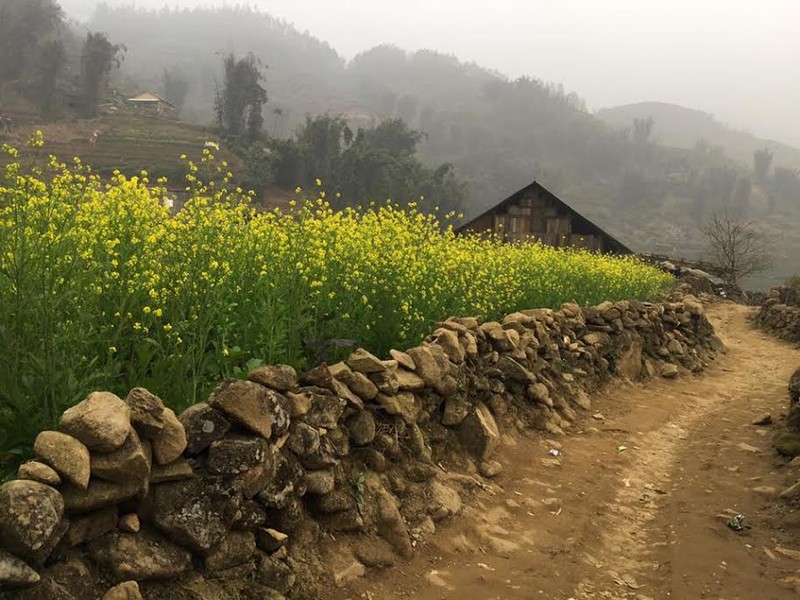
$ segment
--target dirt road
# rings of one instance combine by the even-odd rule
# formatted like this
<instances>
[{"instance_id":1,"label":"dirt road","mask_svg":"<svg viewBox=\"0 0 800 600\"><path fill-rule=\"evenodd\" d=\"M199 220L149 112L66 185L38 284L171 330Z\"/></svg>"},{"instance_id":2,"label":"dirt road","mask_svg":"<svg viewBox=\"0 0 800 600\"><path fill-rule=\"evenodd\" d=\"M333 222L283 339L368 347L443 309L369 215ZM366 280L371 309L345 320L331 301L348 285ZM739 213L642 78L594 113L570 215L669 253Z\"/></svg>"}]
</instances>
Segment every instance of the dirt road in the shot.
<instances>
[{"instance_id":1,"label":"dirt road","mask_svg":"<svg viewBox=\"0 0 800 600\"><path fill-rule=\"evenodd\" d=\"M372 572L331 596L337 600L367 598L459 599L670 599L779 600L799 597L800 561L780 553L780 548L800 549L800 517L777 500L777 493L800 477L800 470L786 466L771 450L772 429L751 424L767 411L776 418L786 409L788 377L800 363L800 350L752 329L746 320L747 308L720 304L709 315L728 349L703 375L641 385L621 384L593 399L592 416L580 425L584 431L549 442L538 436L505 441L500 458L505 470L497 479L499 493L475 496L462 516L440 527L412 561L382 572ZM747 528L737 533L727 527L725 513L744 513ZM547 454L551 447L561 448L557 460Z\"/></svg>"}]
</instances>

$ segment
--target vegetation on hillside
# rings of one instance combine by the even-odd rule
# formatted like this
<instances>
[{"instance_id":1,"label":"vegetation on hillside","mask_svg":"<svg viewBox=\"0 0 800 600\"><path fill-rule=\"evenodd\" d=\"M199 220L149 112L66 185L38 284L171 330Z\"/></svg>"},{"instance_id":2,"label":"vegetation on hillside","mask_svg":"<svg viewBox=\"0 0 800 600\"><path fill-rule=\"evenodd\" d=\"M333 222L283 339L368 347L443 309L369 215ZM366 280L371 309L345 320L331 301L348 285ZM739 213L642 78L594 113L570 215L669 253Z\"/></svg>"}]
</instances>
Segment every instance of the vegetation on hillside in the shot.
<instances>
[{"instance_id":1,"label":"vegetation on hillside","mask_svg":"<svg viewBox=\"0 0 800 600\"><path fill-rule=\"evenodd\" d=\"M503 245L496 240L457 236L437 216L383 202L361 209L340 209L318 186L302 195L313 200L288 213L254 211L248 194L233 185L227 164L215 162L207 149L198 163L187 161L186 185L192 197L175 216L164 204L164 180L150 181L146 174L131 178L119 174L106 184L77 159L69 166L43 154L41 138L32 140L43 164L26 167L11 161L0 178L0 328L0 346L5 352L0 370L0 452L27 447L34 432L52 425L59 412L94 388L122 392L137 384L151 389L176 408L201 399L220 378L234 376L263 361L307 366L324 354L330 340L348 338L380 354L417 343L437 321L452 315L477 315L490 319L519 309L557 306L566 300L589 304L609 299L654 298L668 281L668 276L633 259L618 259L533 245ZM18 152L7 146L3 150L13 157Z\"/></svg>"}]
</instances>

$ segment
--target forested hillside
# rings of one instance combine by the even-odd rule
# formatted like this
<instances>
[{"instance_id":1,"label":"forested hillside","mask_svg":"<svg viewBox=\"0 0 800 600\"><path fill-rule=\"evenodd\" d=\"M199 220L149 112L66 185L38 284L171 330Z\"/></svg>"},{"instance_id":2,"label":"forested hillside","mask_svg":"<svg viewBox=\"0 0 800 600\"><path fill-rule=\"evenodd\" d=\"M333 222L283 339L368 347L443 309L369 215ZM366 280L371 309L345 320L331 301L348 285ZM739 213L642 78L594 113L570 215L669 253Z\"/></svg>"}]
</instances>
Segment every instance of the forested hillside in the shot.
<instances>
[{"instance_id":1,"label":"forested hillside","mask_svg":"<svg viewBox=\"0 0 800 600\"><path fill-rule=\"evenodd\" d=\"M246 8L147 11L100 6L86 27L125 47L121 68L111 73L113 87L122 95L146 90L158 93L179 106L182 120L210 126L219 121L218 102L227 77L223 65L228 58L252 56L251 67L259 69L267 100L263 105L263 133L239 149L248 170L246 182L261 188L308 186L319 176L332 191L342 191L342 203L394 197L402 203L422 194L435 203L473 215L536 179L636 250L695 256L704 250L698 226L716 210L727 209L761 221L787 252L777 256L778 270L756 284L762 285L790 274L800 253L800 239L792 225L800 220L800 178L778 149L763 153L760 170L746 158L747 144L720 146L703 120L676 119L687 127L681 136L665 137L658 115L626 118L610 123L589 113L579 95L531 77L517 79L431 51L406 52L390 46L378 46L346 62L331 46L268 15Z\"/></svg>"},{"instance_id":2,"label":"forested hillside","mask_svg":"<svg viewBox=\"0 0 800 600\"><path fill-rule=\"evenodd\" d=\"M630 127L636 119L653 119L653 138L660 143L681 148L693 149L698 142L706 142L712 145L721 147L729 156L745 165L752 165L754 151L764 148L769 149L773 154L775 164L794 169L800 168L800 149L779 142L759 138L749 133L736 130L716 120L713 115L700 111L673 104L658 102L643 102L599 110L597 116L614 127Z\"/></svg>"}]
</instances>

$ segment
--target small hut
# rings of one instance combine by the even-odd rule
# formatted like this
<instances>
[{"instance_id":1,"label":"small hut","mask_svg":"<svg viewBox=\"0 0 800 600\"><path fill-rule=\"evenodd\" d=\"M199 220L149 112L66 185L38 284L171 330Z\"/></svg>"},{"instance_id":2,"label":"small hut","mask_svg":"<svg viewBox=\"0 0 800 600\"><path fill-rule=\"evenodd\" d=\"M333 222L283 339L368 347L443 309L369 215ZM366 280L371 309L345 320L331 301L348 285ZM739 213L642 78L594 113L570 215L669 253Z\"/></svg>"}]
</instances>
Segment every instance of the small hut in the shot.
<instances>
[{"instance_id":1,"label":"small hut","mask_svg":"<svg viewBox=\"0 0 800 600\"><path fill-rule=\"evenodd\" d=\"M600 227L582 215L540 184L535 181L481 213L470 217L455 230L459 233L473 232L497 234L510 241L538 241L549 246L560 247L575 247L603 253L624 254L633 254L633 251Z\"/></svg>"}]
</instances>

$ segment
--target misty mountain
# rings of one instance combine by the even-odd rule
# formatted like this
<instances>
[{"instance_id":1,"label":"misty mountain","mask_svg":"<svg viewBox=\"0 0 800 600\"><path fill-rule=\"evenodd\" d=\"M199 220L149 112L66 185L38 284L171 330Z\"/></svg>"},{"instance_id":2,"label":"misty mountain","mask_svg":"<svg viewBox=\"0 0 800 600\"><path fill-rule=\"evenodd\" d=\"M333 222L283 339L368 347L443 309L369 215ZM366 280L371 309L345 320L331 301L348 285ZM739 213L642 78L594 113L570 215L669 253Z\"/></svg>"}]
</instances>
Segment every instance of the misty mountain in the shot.
<instances>
[{"instance_id":1,"label":"misty mountain","mask_svg":"<svg viewBox=\"0 0 800 600\"><path fill-rule=\"evenodd\" d=\"M751 166L754 152L759 149L766 148L772 152L775 164L793 168L800 168L800 149L778 142L759 138L749 133L738 131L720 122L711 114L673 104L658 102L643 102L603 109L597 112L597 116L614 127L631 127L636 119L645 119L652 118L654 122L652 136L657 142L670 146L691 149L701 140L722 148L727 155L745 165Z\"/></svg>"},{"instance_id":2,"label":"misty mountain","mask_svg":"<svg viewBox=\"0 0 800 600\"><path fill-rule=\"evenodd\" d=\"M588 112L580 96L533 77L516 78L430 50L407 52L389 45L378 46L347 61L327 43L265 13L245 7L146 10L100 5L85 27L125 47L121 69L114 72L109 93L119 98L149 90L177 103L183 121L210 126L215 121L215 102L223 77L224 56L251 57L261 70L268 101L264 108L263 132L255 152L246 152L247 179L291 190L302 182L292 178L322 176L319 165L340 166L340 137L346 129L355 140L405 128L373 129L388 118L406 125L421 135L409 134L430 173L447 173L454 190L466 186L465 214L474 215L536 179L635 250L690 256L703 253L703 241L697 226L717 210L733 210L764 222L775 237L785 236L787 253L778 257L781 267L762 286L790 274L800 253L800 239L793 224L800 222L800 177L796 171L780 166L779 158L760 175L752 171L752 148L727 152L709 138L717 126L709 115L673 117L685 130L685 143L664 139L660 122L669 120L654 113L610 123ZM351 157L360 164L392 158L371 153L365 145ZM308 130L308 116L331 115ZM371 190L378 199L394 193L389 189ZM331 132L337 132L334 153L329 153ZM713 143L696 144L702 137ZM664 124L667 131L679 128Z\"/></svg>"}]
</instances>

